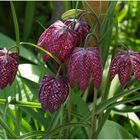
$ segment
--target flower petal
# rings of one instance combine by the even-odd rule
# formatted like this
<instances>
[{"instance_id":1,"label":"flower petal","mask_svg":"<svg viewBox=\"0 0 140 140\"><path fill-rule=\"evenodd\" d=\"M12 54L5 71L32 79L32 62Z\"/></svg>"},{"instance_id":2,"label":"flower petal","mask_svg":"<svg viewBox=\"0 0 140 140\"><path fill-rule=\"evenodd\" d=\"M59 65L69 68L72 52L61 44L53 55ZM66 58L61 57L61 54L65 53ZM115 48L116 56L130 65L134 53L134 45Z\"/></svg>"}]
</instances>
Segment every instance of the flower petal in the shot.
<instances>
[{"instance_id":1,"label":"flower petal","mask_svg":"<svg viewBox=\"0 0 140 140\"><path fill-rule=\"evenodd\" d=\"M77 23L75 25L74 30L80 34L78 35L81 35L83 41L85 39L90 30L90 27L85 21L77 19L67 19L64 23L67 25L69 25L73 22L75 21Z\"/></svg>"},{"instance_id":2,"label":"flower petal","mask_svg":"<svg viewBox=\"0 0 140 140\"><path fill-rule=\"evenodd\" d=\"M102 76L103 70L102 66L101 57L97 48L90 48L88 52L88 57L87 58L90 63L91 73L93 78L94 84L95 87L98 88L100 87L102 80Z\"/></svg>"},{"instance_id":3,"label":"flower petal","mask_svg":"<svg viewBox=\"0 0 140 140\"><path fill-rule=\"evenodd\" d=\"M68 86L64 78L60 77L57 78L53 77L45 76L42 81L41 84L39 94L40 101L42 106L43 110L49 110L50 112L54 112L58 110L58 109L61 105L62 104L64 103L68 95L69 91Z\"/></svg>"},{"instance_id":4,"label":"flower petal","mask_svg":"<svg viewBox=\"0 0 140 140\"><path fill-rule=\"evenodd\" d=\"M112 79L114 78L117 73L118 75L119 69L119 67L121 62L124 58L124 57L123 53L118 53L114 59L112 60L109 71L109 76L110 80L114 80Z\"/></svg>"},{"instance_id":5,"label":"flower petal","mask_svg":"<svg viewBox=\"0 0 140 140\"><path fill-rule=\"evenodd\" d=\"M136 80L138 80L140 83L140 59L138 62L136 59L132 59L131 62L132 62L132 66Z\"/></svg>"},{"instance_id":6,"label":"flower petal","mask_svg":"<svg viewBox=\"0 0 140 140\"><path fill-rule=\"evenodd\" d=\"M129 58L129 57L126 56L124 60L122 61L121 62L119 66L119 74L118 72L119 76L119 79L121 84L124 85L129 81L131 72L131 69L132 65L131 67L131 62Z\"/></svg>"},{"instance_id":7,"label":"flower petal","mask_svg":"<svg viewBox=\"0 0 140 140\"><path fill-rule=\"evenodd\" d=\"M78 49L77 47L74 51L74 52L70 58L69 60L68 71L68 77L70 84L70 85L73 89L75 81L78 80L78 69L79 71L78 65L80 54L80 53L76 55L75 54Z\"/></svg>"},{"instance_id":8,"label":"flower petal","mask_svg":"<svg viewBox=\"0 0 140 140\"><path fill-rule=\"evenodd\" d=\"M86 63L87 55L87 53L85 52L83 53L81 53L81 54L78 60L79 60L78 63L78 70L79 68L78 75L78 82L81 90L84 92L88 86L89 82L90 75L90 71L88 63Z\"/></svg>"}]
</instances>

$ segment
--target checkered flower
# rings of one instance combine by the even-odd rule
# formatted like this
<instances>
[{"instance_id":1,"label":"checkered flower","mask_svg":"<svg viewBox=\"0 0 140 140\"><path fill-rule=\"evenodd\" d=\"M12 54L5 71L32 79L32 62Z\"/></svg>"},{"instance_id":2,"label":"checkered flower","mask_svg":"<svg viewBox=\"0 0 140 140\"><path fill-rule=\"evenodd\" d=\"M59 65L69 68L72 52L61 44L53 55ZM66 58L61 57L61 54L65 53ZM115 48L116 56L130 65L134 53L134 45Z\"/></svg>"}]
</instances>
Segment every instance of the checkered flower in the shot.
<instances>
[{"instance_id":1,"label":"checkered flower","mask_svg":"<svg viewBox=\"0 0 140 140\"><path fill-rule=\"evenodd\" d=\"M46 75L42 80L40 85L39 98L40 101L42 106L43 110L49 110L50 112L54 112L58 110L58 109L65 101L66 100L69 93L69 89L65 79L63 77L59 77L55 78L56 77Z\"/></svg>"},{"instance_id":2,"label":"checkered flower","mask_svg":"<svg viewBox=\"0 0 140 140\"><path fill-rule=\"evenodd\" d=\"M102 72L103 72L102 68L102 64L101 59L98 48L75 48L70 58L69 64L68 67L68 77L70 82L70 86L73 88L76 80L77 81L78 81L79 86L82 91L85 91L89 83L90 79L91 76L94 82L94 86L98 89L100 87L102 79Z\"/></svg>"},{"instance_id":3,"label":"checkered flower","mask_svg":"<svg viewBox=\"0 0 140 140\"><path fill-rule=\"evenodd\" d=\"M0 50L0 89L2 89L6 87L7 85L11 85L13 82L15 78L17 71L19 63L19 59L17 53L9 52L7 54L7 50Z\"/></svg>"},{"instance_id":4,"label":"checkered flower","mask_svg":"<svg viewBox=\"0 0 140 140\"><path fill-rule=\"evenodd\" d=\"M79 47L79 46L81 42L81 37L79 37L79 34L68 26L66 25L62 22L58 20L47 29L43 32L38 41L37 45L41 46L42 47L54 55L58 56L59 58L62 62L66 60L68 60L67 59L75 47ZM47 61L51 58L46 54L44 54L44 60Z\"/></svg>"},{"instance_id":5,"label":"checkered flower","mask_svg":"<svg viewBox=\"0 0 140 140\"><path fill-rule=\"evenodd\" d=\"M116 76L114 75L118 74L121 85L126 85L130 78L131 72L133 72L135 76L136 80L140 81L140 54L139 52L129 51L125 51L117 53L114 59L113 59L111 63L109 72L110 76L110 80L111 80Z\"/></svg>"},{"instance_id":6,"label":"checkered flower","mask_svg":"<svg viewBox=\"0 0 140 140\"><path fill-rule=\"evenodd\" d=\"M76 21L75 22L74 30L80 34L78 35L81 35L82 40L84 40L89 32L90 30L90 26L84 21L80 19L68 19L64 22L66 25L70 25L72 22Z\"/></svg>"}]
</instances>

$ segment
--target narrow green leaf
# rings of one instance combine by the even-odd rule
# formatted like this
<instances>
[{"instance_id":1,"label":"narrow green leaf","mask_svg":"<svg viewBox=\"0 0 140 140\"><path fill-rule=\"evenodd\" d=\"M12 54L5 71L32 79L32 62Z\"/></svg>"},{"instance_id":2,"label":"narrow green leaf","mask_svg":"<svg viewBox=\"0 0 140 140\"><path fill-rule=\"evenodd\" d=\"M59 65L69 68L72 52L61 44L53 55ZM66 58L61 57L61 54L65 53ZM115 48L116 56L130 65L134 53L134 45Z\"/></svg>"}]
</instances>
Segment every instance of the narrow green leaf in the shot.
<instances>
[{"instance_id":1,"label":"narrow green leaf","mask_svg":"<svg viewBox=\"0 0 140 140\"><path fill-rule=\"evenodd\" d=\"M96 111L97 114L104 110L109 106L114 103L119 99L122 97L129 95L136 91L140 89L139 85L138 87L136 87L128 91L123 92L125 91L123 91L118 94L117 94L113 97L101 103L97 106Z\"/></svg>"},{"instance_id":2,"label":"narrow green leaf","mask_svg":"<svg viewBox=\"0 0 140 140\"><path fill-rule=\"evenodd\" d=\"M26 4L25 15L24 24L23 39L26 40L27 40L28 37L31 31L33 22L35 20L33 20L35 12L35 6L36 2L34 1L27 1Z\"/></svg>"},{"instance_id":3,"label":"narrow green leaf","mask_svg":"<svg viewBox=\"0 0 140 140\"><path fill-rule=\"evenodd\" d=\"M70 129L72 127L90 127L90 125L89 124L81 123L68 123L70 124L62 125L50 131L42 137L44 138L48 138L61 131L66 129Z\"/></svg>"},{"instance_id":4,"label":"narrow green leaf","mask_svg":"<svg viewBox=\"0 0 140 140\"><path fill-rule=\"evenodd\" d=\"M18 137L18 139L22 139L35 138L38 136L41 136L45 134L46 133L48 132L45 131L33 131L22 135Z\"/></svg>"},{"instance_id":5,"label":"narrow green leaf","mask_svg":"<svg viewBox=\"0 0 140 140\"><path fill-rule=\"evenodd\" d=\"M43 115L44 114L40 114L40 112L36 111L31 108L24 107L20 106L20 109L25 112L31 117L36 120L41 124L39 125L45 125L46 124L46 120Z\"/></svg>"},{"instance_id":6,"label":"narrow green leaf","mask_svg":"<svg viewBox=\"0 0 140 140\"><path fill-rule=\"evenodd\" d=\"M4 121L1 117L0 115L0 123L1 127L3 127L9 135L13 138L17 138L16 134L14 133Z\"/></svg>"},{"instance_id":7,"label":"narrow green leaf","mask_svg":"<svg viewBox=\"0 0 140 140\"><path fill-rule=\"evenodd\" d=\"M140 106L125 106L122 108L116 108L116 107L112 110L119 112L125 113L132 112L140 112Z\"/></svg>"},{"instance_id":8,"label":"narrow green leaf","mask_svg":"<svg viewBox=\"0 0 140 140\"><path fill-rule=\"evenodd\" d=\"M127 103L140 100L140 96L138 92L138 95L125 99L122 100L113 104L110 106L108 107L111 108L114 106L117 106L118 105Z\"/></svg>"},{"instance_id":9,"label":"narrow green leaf","mask_svg":"<svg viewBox=\"0 0 140 140\"><path fill-rule=\"evenodd\" d=\"M12 14L13 19L14 23L15 30L16 40L16 45L19 46L20 38L19 31L19 27L16 13L13 2L11 0L10 3Z\"/></svg>"},{"instance_id":10,"label":"narrow green leaf","mask_svg":"<svg viewBox=\"0 0 140 140\"><path fill-rule=\"evenodd\" d=\"M114 19L114 13L113 11L115 7L116 3L115 1L109 1L109 4L107 10L107 16L106 16L104 21L101 26L101 36L102 43L101 41L100 46L102 54L103 62L103 66L105 66L105 64L108 54L111 41L113 25L114 25L116 21L115 20L117 19ZM104 39L102 39L103 38L102 36L104 36ZM104 35L105 34L107 35Z\"/></svg>"},{"instance_id":11,"label":"narrow green leaf","mask_svg":"<svg viewBox=\"0 0 140 140\"><path fill-rule=\"evenodd\" d=\"M28 122L23 118L22 117L21 124L21 132L27 132L32 131L32 127L31 126L29 123L30 122ZM9 108L8 109L7 114L10 119L14 122L15 125L16 123L16 115L15 111Z\"/></svg>"}]
</instances>

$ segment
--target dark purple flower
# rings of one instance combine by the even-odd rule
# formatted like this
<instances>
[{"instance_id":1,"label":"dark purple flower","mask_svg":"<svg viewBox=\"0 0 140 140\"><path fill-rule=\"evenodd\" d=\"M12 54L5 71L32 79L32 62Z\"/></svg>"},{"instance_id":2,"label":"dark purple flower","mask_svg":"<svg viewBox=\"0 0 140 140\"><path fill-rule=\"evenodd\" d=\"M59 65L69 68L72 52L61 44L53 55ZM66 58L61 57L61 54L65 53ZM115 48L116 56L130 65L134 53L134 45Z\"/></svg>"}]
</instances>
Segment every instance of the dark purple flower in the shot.
<instances>
[{"instance_id":1,"label":"dark purple flower","mask_svg":"<svg viewBox=\"0 0 140 140\"><path fill-rule=\"evenodd\" d=\"M87 24L88 23L80 19L74 19L76 20L72 19L67 19L64 23L67 25L73 24L71 23L75 21L75 23L74 30L78 32L79 34L80 35L81 35L83 41L85 39L90 30L90 26Z\"/></svg>"},{"instance_id":2,"label":"dark purple flower","mask_svg":"<svg viewBox=\"0 0 140 140\"><path fill-rule=\"evenodd\" d=\"M114 78L117 73L119 77L119 79L121 84L124 85L128 83L126 82L128 82L130 78L131 72L135 72L134 73L136 80L140 81L140 53L132 51L123 51L125 52L120 52L116 54L115 58L113 59L111 63L109 72L110 76L110 80L114 80L112 79Z\"/></svg>"},{"instance_id":3,"label":"dark purple flower","mask_svg":"<svg viewBox=\"0 0 140 140\"><path fill-rule=\"evenodd\" d=\"M55 112L65 101L69 93L69 89L65 79L62 77L57 77L57 78L55 77L46 75L42 80L40 85L39 98L40 101L42 106L43 110L49 110L51 112Z\"/></svg>"},{"instance_id":4,"label":"dark purple flower","mask_svg":"<svg viewBox=\"0 0 140 140\"><path fill-rule=\"evenodd\" d=\"M15 78L17 71L19 63L19 59L17 53L9 52L7 54L7 50L0 50L0 89L2 89L6 87L7 85L11 85L13 82Z\"/></svg>"},{"instance_id":5,"label":"dark purple flower","mask_svg":"<svg viewBox=\"0 0 140 140\"><path fill-rule=\"evenodd\" d=\"M76 81L78 81L79 86L82 91L85 91L89 83L90 77L92 76L94 82L94 86L97 88L99 88L101 84L102 78L102 72L103 72L101 59L98 48L75 48L70 58L69 64L68 67L68 77L70 82L70 86L73 87L74 87L75 80Z\"/></svg>"},{"instance_id":6,"label":"dark purple flower","mask_svg":"<svg viewBox=\"0 0 140 140\"><path fill-rule=\"evenodd\" d=\"M54 55L58 56L59 57L61 61L63 61L67 60L67 59L75 47L79 47L79 46L81 42L81 37L79 37L79 34L68 26L64 24L64 23L60 21L57 21L53 24L43 32L38 41L37 45L41 46L42 47ZM46 54L44 56L44 60L47 61L51 58Z\"/></svg>"}]
</instances>

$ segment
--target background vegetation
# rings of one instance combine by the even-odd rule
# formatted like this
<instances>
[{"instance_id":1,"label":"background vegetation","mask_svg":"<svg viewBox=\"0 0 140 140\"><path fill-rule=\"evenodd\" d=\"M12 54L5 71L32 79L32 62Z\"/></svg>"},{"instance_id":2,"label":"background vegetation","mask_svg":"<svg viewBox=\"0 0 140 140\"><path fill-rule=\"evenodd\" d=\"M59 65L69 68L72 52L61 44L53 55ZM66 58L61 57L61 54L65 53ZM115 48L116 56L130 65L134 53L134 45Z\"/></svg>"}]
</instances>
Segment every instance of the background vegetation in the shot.
<instances>
[{"instance_id":1,"label":"background vegetation","mask_svg":"<svg viewBox=\"0 0 140 140\"><path fill-rule=\"evenodd\" d=\"M74 125L59 126L64 122L68 122L65 119L67 118L66 113L67 109L51 114L48 112L43 112L39 103L38 102L38 94L39 82L43 75L47 73L50 74L56 73L56 69L50 62L44 63L40 54L33 48L26 46L20 48L20 63L18 75L12 86L5 88L4 90L0 90L0 138L24 138L87 138L88 132L87 128L79 128L80 123L76 125L77 120L80 122L86 122L88 119L88 115L92 108L91 102L92 102L93 91L87 92L83 94L77 87L71 91L73 113L72 111L73 118L72 122ZM102 52L107 52L103 55L105 67L104 77L106 77L107 68L109 64L111 51L115 45L117 51L122 49L120 44L124 44L129 48L136 51L140 51L140 2L136 1L134 2L124 1L122 2L109 2L108 8L106 13L100 13L105 15L105 19L102 25L101 32L102 46L108 46L108 49L103 48ZM76 7L76 2L62 1L46 1L42 2L32 1L14 2L16 13L18 18L20 33L20 41L27 41L36 44L40 35L44 30L42 26L47 27L56 20L61 18L62 13L68 10ZM126 98L127 102L121 105L113 107L109 117L98 137L99 138L140 138L140 95L139 90L132 95L133 99L129 100L130 95ZM8 48L15 44L15 33L11 10L9 2L0 2L0 48ZM109 97L112 97L120 86L117 77L111 85L109 92ZM134 86L135 87L140 86L138 82L136 82L132 85L130 80L130 87L125 87L126 90ZM64 129L68 128L71 132L69 137ZM104 89L104 85L102 85L102 89Z\"/></svg>"}]
</instances>

